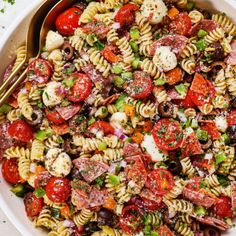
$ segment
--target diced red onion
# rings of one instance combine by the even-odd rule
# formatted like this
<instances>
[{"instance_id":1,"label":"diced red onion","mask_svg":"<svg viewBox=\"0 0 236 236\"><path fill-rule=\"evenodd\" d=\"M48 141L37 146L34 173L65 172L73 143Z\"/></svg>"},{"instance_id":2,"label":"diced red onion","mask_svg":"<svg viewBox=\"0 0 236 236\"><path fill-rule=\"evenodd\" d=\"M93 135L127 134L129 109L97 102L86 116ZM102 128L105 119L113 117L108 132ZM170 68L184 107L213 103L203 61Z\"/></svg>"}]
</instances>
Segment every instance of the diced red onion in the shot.
<instances>
[{"instance_id":1,"label":"diced red onion","mask_svg":"<svg viewBox=\"0 0 236 236\"><path fill-rule=\"evenodd\" d=\"M115 173L116 169L116 164L114 163L112 163L109 168L108 171L110 173Z\"/></svg>"},{"instance_id":2,"label":"diced red onion","mask_svg":"<svg viewBox=\"0 0 236 236\"><path fill-rule=\"evenodd\" d=\"M73 227L76 225L71 221L69 220L64 220L62 223L63 226L72 228Z\"/></svg>"},{"instance_id":3,"label":"diced red onion","mask_svg":"<svg viewBox=\"0 0 236 236\"><path fill-rule=\"evenodd\" d=\"M30 172L32 173L36 173L36 164L35 163L31 163L30 166Z\"/></svg>"},{"instance_id":4,"label":"diced red onion","mask_svg":"<svg viewBox=\"0 0 236 236\"><path fill-rule=\"evenodd\" d=\"M123 129L115 129L114 135L115 134L118 138L122 137L120 136L123 135Z\"/></svg>"},{"instance_id":5,"label":"diced red onion","mask_svg":"<svg viewBox=\"0 0 236 236\"><path fill-rule=\"evenodd\" d=\"M113 22L112 28L115 29L120 29L121 27L120 23L119 22L115 22L114 24Z\"/></svg>"},{"instance_id":6,"label":"diced red onion","mask_svg":"<svg viewBox=\"0 0 236 236\"><path fill-rule=\"evenodd\" d=\"M180 112L177 112L177 115L180 120L180 121L185 122L187 121L187 119L184 113Z\"/></svg>"},{"instance_id":7,"label":"diced red onion","mask_svg":"<svg viewBox=\"0 0 236 236\"><path fill-rule=\"evenodd\" d=\"M68 94L69 92L69 88L66 88L61 86L57 88L56 93L56 94L60 96L64 96Z\"/></svg>"},{"instance_id":8,"label":"diced red onion","mask_svg":"<svg viewBox=\"0 0 236 236\"><path fill-rule=\"evenodd\" d=\"M120 162L120 166L125 168L127 164L127 162L123 160Z\"/></svg>"}]
</instances>

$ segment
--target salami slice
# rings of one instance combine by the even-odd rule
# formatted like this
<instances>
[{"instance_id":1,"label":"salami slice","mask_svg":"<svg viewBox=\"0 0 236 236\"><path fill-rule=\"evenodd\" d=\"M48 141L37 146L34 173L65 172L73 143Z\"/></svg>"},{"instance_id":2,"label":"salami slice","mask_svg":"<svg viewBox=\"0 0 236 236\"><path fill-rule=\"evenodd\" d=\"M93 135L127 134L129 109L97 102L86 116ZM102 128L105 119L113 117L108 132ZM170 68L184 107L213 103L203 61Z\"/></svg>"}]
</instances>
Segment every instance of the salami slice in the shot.
<instances>
[{"instance_id":1,"label":"salami slice","mask_svg":"<svg viewBox=\"0 0 236 236\"><path fill-rule=\"evenodd\" d=\"M104 173L109 169L109 166L100 162L89 160L91 159L85 158L77 158L79 159L75 159L73 162L76 167L80 172L83 177L87 182L91 182Z\"/></svg>"},{"instance_id":2,"label":"salami slice","mask_svg":"<svg viewBox=\"0 0 236 236\"><path fill-rule=\"evenodd\" d=\"M94 189L93 188L89 196L89 207L95 207L103 205L105 202L107 195L106 191Z\"/></svg>"},{"instance_id":3,"label":"salami slice","mask_svg":"<svg viewBox=\"0 0 236 236\"><path fill-rule=\"evenodd\" d=\"M169 36L164 36L158 40L154 42L154 43L151 48L151 54L153 57L156 51L157 47L163 46L167 46L171 47L172 51L177 55L180 55L186 44L188 40L185 36L179 35L167 35Z\"/></svg>"},{"instance_id":4,"label":"salami slice","mask_svg":"<svg viewBox=\"0 0 236 236\"><path fill-rule=\"evenodd\" d=\"M139 148L137 144L125 143L123 150L123 155L125 158L128 157L137 156L142 155L142 152L140 148Z\"/></svg>"},{"instance_id":5,"label":"salami slice","mask_svg":"<svg viewBox=\"0 0 236 236\"><path fill-rule=\"evenodd\" d=\"M145 198L152 201L157 202L155 203L160 204L162 202L162 198L161 196L157 196L149 189L144 187L139 195L140 197Z\"/></svg>"},{"instance_id":6,"label":"salami slice","mask_svg":"<svg viewBox=\"0 0 236 236\"><path fill-rule=\"evenodd\" d=\"M175 90L177 89L171 88L173 89L169 89L167 92L169 98L171 98L171 100L181 100L185 99L186 96L184 96L180 94Z\"/></svg>"},{"instance_id":7,"label":"salami slice","mask_svg":"<svg viewBox=\"0 0 236 236\"><path fill-rule=\"evenodd\" d=\"M67 120L71 118L79 112L82 106L79 104L75 105L70 105L66 107L60 107L56 108L56 110L64 120Z\"/></svg>"},{"instance_id":8,"label":"salami slice","mask_svg":"<svg viewBox=\"0 0 236 236\"><path fill-rule=\"evenodd\" d=\"M160 226L157 231L159 236L175 236L175 234L165 225L161 226Z\"/></svg>"},{"instance_id":9,"label":"salami slice","mask_svg":"<svg viewBox=\"0 0 236 236\"><path fill-rule=\"evenodd\" d=\"M215 227L219 229L224 231L230 228L230 226L222 220L218 219L214 217L208 216L203 216L199 217L195 214L191 214L191 216L195 218L200 222L204 224L210 225Z\"/></svg>"},{"instance_id":10,"label":"salami slice","mask_svg":"<svg viewBox=\"0 0 236 236\"><path fill-rule=\"evenodd\" d=\"M82 210L84 207L85 209L89 208L89 196L85 196L82 194L81 193L78 189L74 189L74 188L72 189L71 202L74 203L72 204L76 206L77 210Z\"/></svg>"},{"instance_id":11,"label":"salami slice","mask_svg":"<svg viewBox=\"0 0 236 236\"><path fill-rule=\"evenodd\" d=\"M213 198L201 192L198 192L185 187L183 191L183 197L189 200L193 203L197 205L203 206L207 208L209 208L214 205L217 201L217 198Z\"/></svg>"},{"instance_id":12,"label":"salami slice","mask_svg":"<svg viewBox=\"0 0 236 236\"><path fill-rule=\"evenodd\" d=\"M208 19L204 19L202 20L198 23L193 26L192 27L189 31L189 35L193 36L197 34L200 29L204 30L208 32L210 32L216 29L219 25L213 20Z\"/></svg>"},{"instance_id":13,"label":"salami slice","mask_svg":"<svg viewBox=\"0 0 236 236\"><path fill-rule=\"evenodd\" d=\"M235 41L231 44L231 48L232 50L229 55L226 59L225 62L229 65L236 65L236 41Z\"/></svg>"}]
</instances>

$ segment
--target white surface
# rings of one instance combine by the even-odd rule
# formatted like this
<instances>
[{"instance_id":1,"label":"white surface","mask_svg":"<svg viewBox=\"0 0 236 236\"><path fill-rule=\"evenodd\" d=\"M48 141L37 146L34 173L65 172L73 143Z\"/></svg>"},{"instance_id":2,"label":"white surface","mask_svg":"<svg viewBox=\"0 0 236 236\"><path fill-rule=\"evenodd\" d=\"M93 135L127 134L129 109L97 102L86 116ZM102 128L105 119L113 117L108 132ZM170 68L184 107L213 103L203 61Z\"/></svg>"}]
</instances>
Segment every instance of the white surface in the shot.
<instances>
[{"instance_id":1,"label":"white surface","mask_svg":"<svg viewBox=\"0 0 236 236\"><path fill-rule=\"evenodd\" d=\"M0 10L4 5L6 6L5 13L0 13L0 41L3 35L9 27L10 25L17 16L24 11L25 7L27 7L31 2L32 4L33 0L16 0L16 3L13 5L8 4L3 2L3 0L0 0ZM18 236L22 236L12 223L10 221L5 214L1 208L0 210L0 235Z\"/></svg>"},{"instance_id":2,"label":"white surface","mask_svg":"<svg viewBox=\"0 0 236 236\"><path fill-rule=\"evenodd\" d=\"M20 21L23 19L23 15L27 15L30 10L25 7L33 3L43 1L41 0L16 0L16 4L7 8L6 13L2 14L0 12L0 58L4 58L4 60L1 60L0 69L0 76L3 72L3 68L10 62L9 54L12 54L15 48L21 43L24 38L25 32L25 27L21 25L20 27L18 26ZM24 212L24 208L22 200L17 198L9 191L9 187L3 179L2 181L1 171L0 173L0 206L8 216L17 228L21 231L22 235L27 236L40 236L45 235L40 231L35 229L32 225L28 220ZM214 0L208 1L198 0L202 3L203 9L210 6L211 10L215 5L215 8L227 13L236 20L235 9L236 11L236 4L234 0ZM0 236L6 235L13 236L20 236L21 234L11 225L6 217L0 209ZM236 235L236 230L234 227L228 235ZM8 29L8 33L7 37L3 34L6 29ZM3 2L4 1L0 0L0 8L2 7ZM211 2L211 5L207 4L207 2ZM17 15L22 15L18 19ZM229 4L224 4L225 1ZM14 25L8 26L13 23Z\"/></svg>"}]
</instances>

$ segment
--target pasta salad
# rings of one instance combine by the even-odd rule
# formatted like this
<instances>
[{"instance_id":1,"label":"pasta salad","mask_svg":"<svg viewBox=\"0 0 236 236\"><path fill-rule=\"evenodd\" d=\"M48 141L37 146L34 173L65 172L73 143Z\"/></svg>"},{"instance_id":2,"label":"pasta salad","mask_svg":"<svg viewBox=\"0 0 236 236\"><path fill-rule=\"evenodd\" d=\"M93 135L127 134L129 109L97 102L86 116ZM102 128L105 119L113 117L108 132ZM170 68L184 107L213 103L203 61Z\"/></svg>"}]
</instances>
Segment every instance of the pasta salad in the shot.
<instances>
[{"instance_id":1,"label":"pasta salad","mask_svg":"<svg viewBox=\"0 0 236 236\"><path fill-rule=\"evenodd\" d=\"M25 80L0 109L0 148L2 161L2 174L5 180L12 185L11 191L17 196L23 198L26 214L36 227L44 228L50 236L70 236L74 235L113 236L125 235L154 236L217 236L233 227L236 205L236 163L235 154L236 130L236 26L226 14L209 12L204 9L197 8L192 0L105 0L79 2L60 14L55 21L55 29L51 29L47 34L44 48L39 58L32 58L25 66L27 73ZM15 61L6 69L5 78L23 61L27 48L23 45L17 49Z\"/></svg>"}]
</instances>

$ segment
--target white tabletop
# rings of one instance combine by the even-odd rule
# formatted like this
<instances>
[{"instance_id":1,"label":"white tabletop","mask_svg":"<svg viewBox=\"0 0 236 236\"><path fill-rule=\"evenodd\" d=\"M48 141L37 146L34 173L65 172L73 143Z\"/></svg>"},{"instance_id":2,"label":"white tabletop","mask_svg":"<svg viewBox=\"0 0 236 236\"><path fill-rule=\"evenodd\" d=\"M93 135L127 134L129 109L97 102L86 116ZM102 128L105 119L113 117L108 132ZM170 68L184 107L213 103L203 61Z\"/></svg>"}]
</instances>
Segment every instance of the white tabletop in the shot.
<instances>
[{"instance_id":1,"label":"white tabletop","mask_svg":"<svg viewBox=\"0 0 236 236\"><path fill-rule=\"evenodd\" d=\"M7 3L2 0L0 0L0 9L5 8L5 12L4 13L0 13L0 38L4 33L8 26L13 22L16 17L18 13L24 10L25 6L33 1L34 0L15 0L15 4L11 5ZM0 235L18 236L22 236L8 219L5 215L3 211L0 208Z\"/></svg>"}]
</instances>

